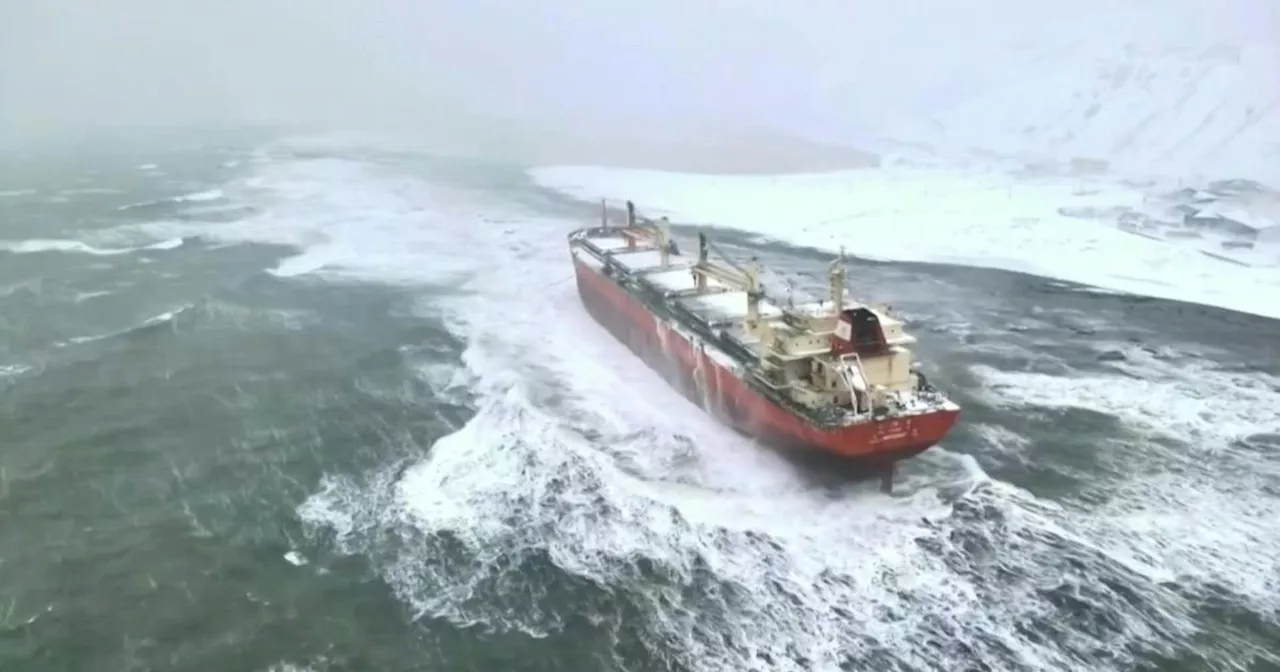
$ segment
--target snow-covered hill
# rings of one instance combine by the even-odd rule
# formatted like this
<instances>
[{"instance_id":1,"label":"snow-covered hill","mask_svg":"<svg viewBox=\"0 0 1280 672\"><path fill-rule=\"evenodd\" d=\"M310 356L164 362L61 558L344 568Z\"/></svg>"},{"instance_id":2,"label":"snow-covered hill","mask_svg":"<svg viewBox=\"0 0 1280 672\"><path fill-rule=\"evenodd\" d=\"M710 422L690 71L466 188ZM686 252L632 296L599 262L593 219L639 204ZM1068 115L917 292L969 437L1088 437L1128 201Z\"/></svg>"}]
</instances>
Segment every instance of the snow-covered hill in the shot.
<instances>
[{"instance_id":1,"label":"snow-covered hill","mask_svg":"<svg viewBox=\"0 0 1280 672\"><path fill-rule=\"evenodd\" d=\"M1012 77L933 118L920 135L951 149L980 149L1029 159L1086 157L1104 159L1122 169L1141 171L1145 166L1166 174L1254 177L1271 181L1280 175L1280 56L1265 47L1153 48L1130 45L1117 54L1080 58L1080 54L1018 54L1029 63L1025 74Z\"/></svg>"},{"instance_id":2,"label":"snow-covered hill","mask_svg":"<svg viewBox=\"0 0 1280 672\"><path fill-rule=\"evenodd\" d=\"M922 142L947 153L991 152L1028 161L1082 157L1105 160L1119 172L1198 178L1252 178L1276 184L1280 178L1280 15L1265 3L1241 0L1203 7L1183 1L1179 15L1157 12L1116 14L1114 30L1103 14L1065 26L1047 26L1009 46L1000 62L989 64L984 76L957 88L957 93L928 112L891 127L890 134L899 139Z\"/></svg>"}]
</instances>

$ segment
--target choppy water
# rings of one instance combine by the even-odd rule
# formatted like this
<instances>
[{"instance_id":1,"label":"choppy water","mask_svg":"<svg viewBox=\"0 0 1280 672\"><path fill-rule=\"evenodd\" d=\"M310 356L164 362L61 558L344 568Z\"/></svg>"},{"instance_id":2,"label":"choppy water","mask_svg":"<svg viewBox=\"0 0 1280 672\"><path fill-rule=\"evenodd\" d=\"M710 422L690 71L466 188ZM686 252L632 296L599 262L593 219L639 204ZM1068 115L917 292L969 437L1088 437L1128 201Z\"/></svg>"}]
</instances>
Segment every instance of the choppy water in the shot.
<instances>
[{"instance_id":1,"label":"choppy water","mask_svg":"<svg viewBox=\"0 0 1280 672\"><path fill-rule=\"evenodd\" d=\"M949 268L859 264L850 280L914 320L930 377L964 405L964 422L940 448L906 465L896 497L806 474L713 424L590 323L575 297L562 236L591 214L528 186L521 168L310 144L222 144L164 151L118 150L11 170L0 179L0 388L0 669L9 670L1004 670L1265 670L1280 667L1280 455L1280 372L1275 323L1191 306L1108 295L1007 273ZM741 238L732 246L752 249L798 286L819 286L824 257Z\"/></svg>"}]
</instances>

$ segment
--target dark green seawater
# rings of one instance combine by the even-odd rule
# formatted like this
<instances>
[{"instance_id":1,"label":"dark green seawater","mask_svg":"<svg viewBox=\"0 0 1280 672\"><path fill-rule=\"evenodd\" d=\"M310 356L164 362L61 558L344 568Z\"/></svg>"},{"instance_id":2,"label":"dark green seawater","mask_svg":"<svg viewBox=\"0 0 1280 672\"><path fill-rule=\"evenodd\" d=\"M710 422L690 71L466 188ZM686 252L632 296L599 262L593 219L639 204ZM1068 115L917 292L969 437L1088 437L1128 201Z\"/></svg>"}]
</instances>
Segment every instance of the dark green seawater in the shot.
<instances>
[{"instance_id":1,"label":"dark green seawater","mask_svg":"<svg viewBox=\"0 0 1280 672\"><path fill-rule=\"evenodd\" d=\"M1109 294L999 271L857 262L850 280L912 319L930 380L955 394L965 420L940 448L904 465L897 496L803 471L715 426L595 327L576 302L563 235L595 213L532 185L519 166L460 161L344 143L202 138L8 160L0 184L0 671L524 670L1274 670L1280 667L1280 362L1276 322L1206 308ZM756 254L798 288L820 289L826 255L725 232L720 239L733 254Z\"/></svg>"}]
</instances>

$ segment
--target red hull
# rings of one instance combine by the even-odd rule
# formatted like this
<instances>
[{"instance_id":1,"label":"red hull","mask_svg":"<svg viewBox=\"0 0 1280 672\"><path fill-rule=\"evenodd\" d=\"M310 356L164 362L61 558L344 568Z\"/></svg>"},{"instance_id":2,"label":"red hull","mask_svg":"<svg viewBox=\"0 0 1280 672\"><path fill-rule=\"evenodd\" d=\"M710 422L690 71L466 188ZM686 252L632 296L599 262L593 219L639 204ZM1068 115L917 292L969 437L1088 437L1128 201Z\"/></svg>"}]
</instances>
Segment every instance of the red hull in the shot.
<instances>
[{"instance_id":1,"label":"red hull","mask_svg":"<svg viewBox=\"0 0 1280 672\"><path fill-rule=\"evenodd\" d=\"M834 429L820 427L785 409L752 388L734 372L719 365L676 331L668 329L644 304L606 276L574 258L578 292L589 314L683 395L731 427L766 444L785 449L827 455L874 470L916 455L939 442L957 421L959 410L941 410L906 417L875 420Z\"/></svg>"}]
</instances>

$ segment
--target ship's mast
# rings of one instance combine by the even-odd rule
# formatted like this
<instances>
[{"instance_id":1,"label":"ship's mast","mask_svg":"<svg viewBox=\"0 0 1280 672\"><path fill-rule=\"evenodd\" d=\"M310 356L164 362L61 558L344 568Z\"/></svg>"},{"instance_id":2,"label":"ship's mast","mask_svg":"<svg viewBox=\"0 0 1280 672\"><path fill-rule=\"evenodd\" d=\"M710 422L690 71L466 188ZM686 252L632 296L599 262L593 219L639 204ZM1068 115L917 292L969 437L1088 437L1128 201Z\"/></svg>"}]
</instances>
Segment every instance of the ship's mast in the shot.
<instances>
[{"instance_id":1,"label":"ship's mast","mask_svg":"<svg viewBox=\"0 0 1280 672\"><path fill-rule=\"evenodd\" d=\"M845 282L844 251L842 246L839 256L831 262L829 269L829 296L835 316L839 317L843 311L844 307Z\"/></svg>"},{"instance_id":2,"label":"ship's mast","mask_svg":"<svg viewBox=\"0 0 1280 672\"><path fill-rule=\"evenodd\" d=\"M746 319L748 327L753 331L758 327L760 315L759 305L763 295L759 279L759 262L754 256L746 266L744 274L747 281L747 288L748 313Z\"/></svg>"},{"instance_id":3,"label":"ship's mast","mask_svg":"<svg viewBox=\"0 0 1280 672\"><path fill-rule=\"evenodd\" d=\"M709 250L707 237L704 233L698 232L698 253L697 266L704 269L708 261ZM705 273L701 273L694 271L693 273L696 291L700 294L706 291L707 287L707 277Z\"/></svg>"},{"instance_id":4,"label":"ship's mast","mask_svg":"<svg viewBox=\"0 0 1280 672\"><path fill-rule=\"evenodd\" d=\"M671 243L670 242L670 227L668 218L664 216L659 221L657 228L657 234L660 257L660 264L663 269L668 268L670 264Z\"/></svg>"}]
</instances>

